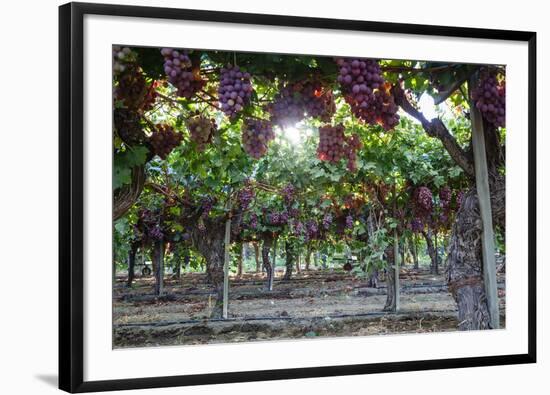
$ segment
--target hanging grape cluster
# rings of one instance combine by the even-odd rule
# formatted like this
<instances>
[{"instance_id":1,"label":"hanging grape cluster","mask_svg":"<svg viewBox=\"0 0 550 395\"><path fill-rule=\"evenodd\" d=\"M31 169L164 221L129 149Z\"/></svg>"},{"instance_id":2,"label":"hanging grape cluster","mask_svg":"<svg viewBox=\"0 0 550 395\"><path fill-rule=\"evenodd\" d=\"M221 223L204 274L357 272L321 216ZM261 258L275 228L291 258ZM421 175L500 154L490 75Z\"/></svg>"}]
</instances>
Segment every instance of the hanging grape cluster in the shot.
<instances>
[{"instance_id":1,"label":"hanging grape cluster","mask_svg":"<svg viewBox=\"0 0 550 395\"><path fill-rule=\"evenodd\" d=\"M200 77L200 62L199 60L195 66L187 50L182 52L172 48L162 48L161 53L164 57L164 70L170 83L176 88L178 96L189 99L202 89L207 82Z\"/></svg>"},{"instance_id":2,"label":"hanging grape cluster","mask_svg":"<svg viewBox=\"0 0 550 395\"><path fill-rule=\"evenodd\" d=\"M214 119L210 119L201 115L196 115L196 116L189 118L187 122L187 127L190 133L191 142L192 140L196 145L196 150L200 152L204 151L207 145L212 142L212 139L217 131L217 127L216 123Z\"/></svg>"},{"instance_id":3,"label":"hanging grape cluster","mask_svg":"<svg viewBox=\"0 0 550 395\"><path fill-rule=\"evenodd\" d=\"M243 123L242 134L242 141L243 147L246 153L255 159L259 159L267 153L268 146L269 142L275 138L271 123L264 120L252 119L248 119Z\"/></svg>"},{"instance_id":4,"label":"hanging grape cluster","mask_svg":"<svg viewBox=\"0 0 550 395\"><path fill-rule=\"evenodd\" d=\"M283 197L284 202L287 206L293 203L295 196L295 188L293 184L289 183L282 188L281 193Z\"/></svg>"},{"instance_id":5,"label":"hanging grape cluster","mask_svg":"<svg viewBox=\"0 0 550 395\"><path fill-rule=\"evenodd\" d=\"M125 107L136 111L143 112L149 111L153 106L158 94L156 90L159 86L159 82L155 81L148 83L141 69L135 64L130 64L124 72L119 75L118 83L115 89L115 98L120 101Z\"/></svg>"},{"instance_id":6,"label":"hanging grape cluster","mask_svg":"<svg viewBox=\"0 0 550 395\"><path fill-rule=\"evenodd\" d=\"M415 233L419 233L423 231L424 227L424 225L421 219L417 217L416 217L412 219L411 224L411 230Z\"/></svg>"},{"instance_id":7,"label":"hanging grape cluster","mask_svg":"<svg viewBox=\"0 0 550 395\"><path fill-rule=\"evenodd\" d=\"M150 144L152 148L152 152L157 155L162 159L166 159L170 152L181 143L182 139L182 135L174 130L171 126L165 125L158 125L153 132L149 140Z\"/></svg>"},{"instance_id":8,"label":"hanging grape cluster","mask_svg":"<svg viewBox=\"0 0 550 395\"><path fill-rule=\"evenodd\" d=\"M431 191L427 186L422 186L417 188L414 192L413 197L413 202L415 210L416 215L421 218L427 218L431 215L433 208L433 196Z\"/></svg>"},{"instance_id":9,"label":"hanging grape cluster","mask_svg":"<svg viewBox=\"0 0 550 395\"><path fill-rule=\"evenodd\" d=\"M310 240L314 240L318 238L319 236L319 230L317 222L315 220L311 219L306 222L305 226L306 234L305 232L305 237L306 241Z\"/></svg>"},{"instance_id":10,"label":"hanging grape cluster","mask_svg":"<svg viewBox=\"0 0 550 395\"><path fill-rule=\"evenodd\" d=\"M258 225L258 218L257 214L253 213L251 213L249 217L248 226L251 229L257 229Z\"/></svg>"},{"instance_id":11,"label":"hanging grape cluster","mask_svg":"<svg viewBox=\"0 0 550 395\"><path fill-rule=\"evenodd\" d=\"M239 66L234 66L228 65L220 70L220 82L218 90L219 101L221 106L221 110L230 118L234 118L249 103L253 90L250 73L241 71Z\"/></svg>"},{"instance_id":12,"label":"hanging grape cluster","mask_svg":"<svg viewBox=\"0 0 550 395\"><path fill-rule=\"evenodd\" d=\"M287 224L289 220L289 216L288 212L284 211L271 211L267 216L268 224L274 226L282 226Z\"/></svg>"},{"instance_id":13,"label":"hanging grape cluster","mask_svg":"<svg viewBox=\"0 0 550 395\"><path fill-rule=\"evenodd\" d=\"M325 122L329 122L335 112L336 108L332 91L325 89L320 81L315 80L304 80L287 84L280 89L272 102L266 106L266 110L270 113L270 118L273 123L281 127L293 126L307 117L317 118Z\"/></svg>"},{"instance_id":14,"label":"hanging grape cluster","mask_svg":"<svg viewBox=\"0 0 550 395\"><path fill-rule=\"evenodd\" d=\"M328 213L323 216L322 223L323 229L328 230L329 230L330 226L332 222L333 218L332 214Z\"/></svg>"},{"instance_id":15,"label":"hanging grape cluster","mask_svg":"<svg viewBox=\"0 0 550 395\"><path fill-rule=\"evenodd\" d=\"M351 215L347 215L345 221L345 228L349 230L350 229L352 229L354 224L353 217Z\"/></svg>"},{"instance_id":16,"label":"hanging grape cluster","mask_svg":"<svg viewBox=\"0 0 550 395\"><path fill-rule=\"evenodd\" d=\"M300 221L299 220L295 220L292 227L294 236L299 237L300 237L304 236L305 230L304 224Z\"/></svg>"},{"instance_id":17,"label":"hanging grape cluster","mask_svg":"<svg viewBox=\"0 0 550 395\"><path fill-rule=\"evenodd\" d=\"M237 199L242 210L245 210L249 208L250 204L254 199L255 197L255 192L252 186L250 185L245 185L243 188L238 191L237 195Z\"/></svg>"},{"instance_id":18,"label":"hanging grape cluster","mask_svg":"<svg viewBox=\"0 0 550 395\"><path fill-rule=\"evenodd\" d=\"M319 128L319 142L317 150L317 155L320 160L332 163L336 163L345 158L347 162L348 169L353 172L357 170L357 152L362 146L359 136L356 133L347 138L344 133L345 127L341 124L335 125L337 126L326 125Z\"/></svg>"},{"instance_id":19,"label":"hanging grape cluster","mask_svg":"<svg viewBox=\"0 0 550 395\"><path fill-rule=\"evenodd\" d=\"M165 237L164 233L160 225L160 217L159 213L148 209L140 209L138 213L138 221L136 227L144 243L149 243L153 242L160 241Z\"/></svg>"},{"instance_id":20,"label":"hanging grape cluster","mask_svg":"<svg viewBox=\"0 0 550 395\"><path fill-rule=\"evenodd\" d=\"M452 197L452 192L450 187L446 186L445 186L440 189L439 194L440 204L442 208L449 208L450 206L451 201Z\"/></svg>"},{"instance_id":21,"label":"hanging grape cluster","mask_svg":"<svg viewBox=\"0 0 550 395\"><path fill-rule=\"evenodd\" d=\"M341 124L334 126L326 125L319 128L319 142L317 150L317 155L320 160L335 163L341 160L346 154L345 144L346 140L344 133L345 127Z\"/></svg>"},{"instance_id":22,"label":"hanging grape cluster","mask_svg":"<svg viewBox=\"0 0 550 395\"><path fill-rule=\"evenodd\" d=\"M136 53L132 51L129 47L123 47L114 45L112 49L113 57L113 70L115 74L119 74L125 71L128 64L133 64L137 59Z\"/></svg>"},{"instance_id":23,"label":"hanging grape cluster","mask_svg":"<svg viewBox=\"0 0 550 395\"><path fill-rule=\"evenodd\" d=\"M485 70L482 74L477 87L472 90L472 98L475 102L475 106L479 109L484 119L490 124L496 128L501 127L505 127L505 116L506 112L505 107L506 96L505 91L505 82L504 78L499 81L497 73L494 71Z\"/></svg>"},{"instance_id":24,"label":"hanging grape cluster","mask_svg":"<svg viewBox=\"0 0 550 395\"><path fill-rule=\"evenodd\" d=\"M339 74L337 79L341 86L346 102L350 105L352 113L358 118L371 125L380 125L386 130L391 130L399 123L399 117L397 114L398 108L390 91L391 86L385 82L381 72L380 66L376 60L372 59L346 58L337 58L336 62L339 68Z\"/></svg>"},{"instance_id":25,"label":"hanging grape cluster","mask_svg":"<svg viewBox=\"0 0 550 395\"><path fill-rule=\"evenodd\" d=\"M114 111L114 127L120 139L130 146L143 143L146 137L142 128L139 114L137 112L124 108L116 108Z\"/></svg>"}]
</instances>

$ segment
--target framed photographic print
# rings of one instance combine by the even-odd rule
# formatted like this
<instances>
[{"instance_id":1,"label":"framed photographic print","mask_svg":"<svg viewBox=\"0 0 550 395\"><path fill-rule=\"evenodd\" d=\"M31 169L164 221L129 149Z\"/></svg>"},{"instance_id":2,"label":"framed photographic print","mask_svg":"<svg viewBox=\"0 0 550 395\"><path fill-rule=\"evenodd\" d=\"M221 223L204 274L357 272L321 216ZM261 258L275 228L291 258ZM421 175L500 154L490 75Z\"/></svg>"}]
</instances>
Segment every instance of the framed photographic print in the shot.
<instances>
[{"instance_id":1,"label":"framed photographic print","mask_svg":"<svg viewBox=\"0 0 550 395\"><path fill-rule=\"evenodd\" d=\"M536 34L527 32L98 4L72 3L60 6L60 265L60 388L69 392L83 392L526 363L536 361L535 236Z\"/></svg>"}]
</instances>

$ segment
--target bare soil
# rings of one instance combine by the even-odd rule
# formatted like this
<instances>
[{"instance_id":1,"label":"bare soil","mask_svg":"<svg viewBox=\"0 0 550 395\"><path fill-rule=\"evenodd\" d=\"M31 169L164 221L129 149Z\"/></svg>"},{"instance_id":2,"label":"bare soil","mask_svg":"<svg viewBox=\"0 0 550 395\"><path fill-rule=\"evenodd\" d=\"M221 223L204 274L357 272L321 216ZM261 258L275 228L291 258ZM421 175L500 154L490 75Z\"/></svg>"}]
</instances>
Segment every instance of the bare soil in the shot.
<instances>
[{"instance_id":1,"label":"bare soil","mask_svg":"<svg viewBox=\"0 0 550 395\"><path fill-rule=\"evenodd\" d=\"M239 277L232 276L230 280L229 319L208 320L214 303L213 288L207 283L205 274L192 273L183 274L181 279L165 279L165 295L158 297L153 294L153 277L138 277L131 288L125 287L125 278L121 272L113 291L114 348L171 345L217 343L278 339L315 338L321 336L355 336L454 331L457 326L456 305L446 286L444 275L433 275L422 271L402 270L401 277L400 309L398 313L387 313L382 311L386 299L384 283L378 288L368 288L365 281L341 271L313 271L298 273L289 281L281 280L283 272L278 270L273 292L266 291L264 274L245 274ZM505 289L503 276L499 281L502 323L504 328Z\"/></svg>"}]
</instances>

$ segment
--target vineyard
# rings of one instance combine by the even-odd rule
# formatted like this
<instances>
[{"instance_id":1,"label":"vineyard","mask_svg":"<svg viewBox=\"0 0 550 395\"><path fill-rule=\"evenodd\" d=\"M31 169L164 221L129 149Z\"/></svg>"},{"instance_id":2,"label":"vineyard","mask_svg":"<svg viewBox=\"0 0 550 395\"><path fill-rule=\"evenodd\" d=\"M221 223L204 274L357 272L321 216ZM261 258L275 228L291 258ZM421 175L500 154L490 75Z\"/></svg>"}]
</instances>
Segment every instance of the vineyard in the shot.
<instances>
[{"instance_id":1,"label":"vineyard","mask_svg":"<svg viewBox=\"0 0 550 395\"><path fill-rule=\"evenodd\" d=\"M187 49L113 46L113 326L115 347L210 343L275 339L492 329L505 327L505 68L501 66L403 60L287 55Z\"/></svg>"}]
</instances>

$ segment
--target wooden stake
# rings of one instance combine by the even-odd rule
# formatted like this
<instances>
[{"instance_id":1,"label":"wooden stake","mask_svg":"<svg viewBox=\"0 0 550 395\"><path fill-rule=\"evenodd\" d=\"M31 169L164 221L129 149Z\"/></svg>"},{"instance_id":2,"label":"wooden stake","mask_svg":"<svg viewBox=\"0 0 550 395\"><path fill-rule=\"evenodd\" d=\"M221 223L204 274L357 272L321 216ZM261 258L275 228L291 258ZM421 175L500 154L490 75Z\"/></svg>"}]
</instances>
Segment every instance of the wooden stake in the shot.
<instances>
[{"instance_id":1,"label":"wooden stake","mask_svg":"<svg viewBox=\"0 0 550 395\"><path fill-rule=\"evenodd\" d=\"M224 253L224 273L223 296L223 318L226 319L228 318L228 304L229 282L229 275L230 253L230 238L231 224L231 220L232 219L228 218L225 225ZM230 204L228 204L228 209L230 209Z\"/></svg>"},{"instance_id":2,"label":"wooden stake","mask_svg":"<svg viewBox=\"0 0 550 395\"><path fill-rule=\"evenodd\" d=\"M496 329L500 328L499 317L498 298L495 259L495 249L489 186L483 122L481 114L472 100L470 103L470 115L472 127L472 141L474 158L476 185L483 231L482 238L482 248L483 270L484 282L485 290L492 328ZM477 85L477 75L470 80L470 89Z\"/></svg>"},{"instance_id":3,"label":"wooden stake","mask_svg":"<svg viewBox=\"0 0 550 395\"><path fill-rule=\"evenodd\" d=\"M395 289L395 311L397 312L400 306L399 290L399 243L398 241L397 226L394 230L394 265L395 273L394 277ZM395 220L397 220L397 200L396 185L394 182L393 187L393 197L394 201L393 214Z\"/></svg>"}]
</instances>

